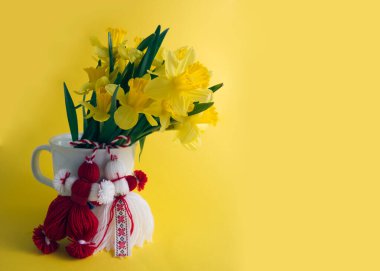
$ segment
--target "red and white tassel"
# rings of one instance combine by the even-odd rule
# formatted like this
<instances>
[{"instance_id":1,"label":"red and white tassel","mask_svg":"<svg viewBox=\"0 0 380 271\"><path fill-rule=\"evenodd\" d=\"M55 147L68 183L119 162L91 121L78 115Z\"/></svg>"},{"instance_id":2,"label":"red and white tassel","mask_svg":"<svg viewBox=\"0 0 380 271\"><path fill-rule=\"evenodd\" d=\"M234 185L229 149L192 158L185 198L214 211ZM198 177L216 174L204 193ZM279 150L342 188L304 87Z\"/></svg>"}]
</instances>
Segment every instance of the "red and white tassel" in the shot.
<instances>
[{"instance_id":1,"label":"red and white tassel","mask_svg":"<svg viewBox=\"0 0 380 271\"><path fill-rule=\"evenodd\" d=\"M71 185L76 181L77 177L72 175L70 171L67 169L62 169L57 172L52 182L53 188L57 191L59 195L65 196L69 196L71 193Z\"/></svg>"}]
</instances>

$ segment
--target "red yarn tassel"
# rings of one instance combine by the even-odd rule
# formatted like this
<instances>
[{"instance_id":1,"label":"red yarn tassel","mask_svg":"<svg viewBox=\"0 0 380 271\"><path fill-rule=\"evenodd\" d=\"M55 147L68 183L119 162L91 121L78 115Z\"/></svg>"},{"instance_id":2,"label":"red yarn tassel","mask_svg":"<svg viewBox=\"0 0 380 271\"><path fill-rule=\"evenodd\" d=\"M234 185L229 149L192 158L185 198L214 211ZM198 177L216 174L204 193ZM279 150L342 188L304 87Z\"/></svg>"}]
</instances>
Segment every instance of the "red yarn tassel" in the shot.
<instances>
[{"instance_id":1,"label":"red yarn tassel","mask_svg":"<svg viewBox=\"0 0 380 271\"><path fill-rule=\"evenodd\" d=\"M78 171L79 179L72 185L72 194L71 199L74 203L68 215L67 228L67 235L73 240L66 248L66 250L70 256L77 258L84 258L92 255L96 247L92 243L88 243L96 234L98 226L98 219L92 212L87 204L88 197L91 189L91 185L97 181L99 177L99 167L94 163L89 163L85 162L80 167Z\"/></svg>"},{"instance_id":2,"label":"red yarn tassel","mask_svg":"<svg viewBox=\"0 0 380 271\"><path fill-rule=\"evenodd\" d=\"M46 235L42 225L39 225L38 227L34 229L33 234L33 238L32 236L33 241L36 246L41 252L45 254L49 254L57 250L58 246L59 246L57 242L53 240L48 239L48 237Z\"/></svg>"},{"instance_id":3,"label":"red yarn tassel","mask_svg":"<svg viewBox=\"0 0 380 271\"><path fill-rule=\"evenodd\" d=\"M138 181L138 186L137 184L138 191L140 191L144 189L145 185L147 182L148 181L147 178L146 174L143 171L139 170L135 170L134 173Z\"/></svg>"},{"instance_id":4,"label":"red yarn tassel","mask_svg":"<svg viewBox=\"0 0 380 271\"><path fill-rule=\"evenodd\" d=\"M70 211L72 204L70 197L64 196L59 196L50 204L44 223L44 227L47 237L52 240L60 240L66 237L66 229L68 214Z\"/></svg>"},{"instance_id":5,"label":"red yarn tassel","mask_svg":"<svg viewBox=\"0 0 380 271\"><path fill-rule=\"evenodd\" d=\"M71 208L71 201L69 197L59 196L52 201L48 209L44 224L34 229L32 239L37 248L45 254L51 253L57 250L58 246L57 240L63 239L66 235L67 215Z\"/></svg>"},{"instance_id":6,"label":"red yarn tassel","mask_svg":"<svg viewBox=\"0 0 380 271\"><path fill-rule=\"evenodd\" d=\"M66 250L69 255L76 258L81 259L85 258L92 255L94 253L95 247L93 243L83 243L79 241L74 241L73 239L72 243L67 246L66 245Z\"/></svg>"},{"instance_id":7,"label":"red yarn tassel","mask_svg":"<svg viewBox=\"0 0 380 271\"><path fill-rule=\"evenodd\" d=\"M92 239L95 235L97 231L98 225L98 219L92 212L87 205L82 205L74 204L69 215L67 227L67 232L72 241L72 243L67 246L66 250L70 256L77 258L84 258L92 255L96 247L91 243L86 242Z\"/></svg>"},{"instance_id":8,"label":"red yarn tassel","mask_svg":"<svg viewBox=\"0 0 380 271\"><path fill-rule=\"evenodd\" d=\"M68 218L67 231L67 235L71 238L75 240L91 240L96 234L98 226L98 219L89 208L87 205L83 206L75 204L72 208Z\"/></svg>"}]
</instances>

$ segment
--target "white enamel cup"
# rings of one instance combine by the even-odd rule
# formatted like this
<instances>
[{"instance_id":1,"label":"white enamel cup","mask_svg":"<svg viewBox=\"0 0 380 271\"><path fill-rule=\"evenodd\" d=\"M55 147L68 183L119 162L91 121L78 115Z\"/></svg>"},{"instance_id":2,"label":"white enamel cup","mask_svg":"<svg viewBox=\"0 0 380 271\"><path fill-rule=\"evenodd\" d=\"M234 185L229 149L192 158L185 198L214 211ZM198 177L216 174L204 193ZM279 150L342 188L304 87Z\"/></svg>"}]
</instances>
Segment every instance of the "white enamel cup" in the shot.
<instances>
[{"instance_id":1,"label":"white enamel cup","mask_svg":"<svg viewBox=\"0 0 380 271\"><path fill-rule=\"evenodd\" d=\"M43 145L39 146L33 151L31 165L33 174L36 179L43 184L52 187L52 180L41 173L39 162L40 153L45 150L52 154L53 166L54 175L61 169L68 169L75 176L79 167L84 161L86 156L91 156L93 149L75 148L69 144L72 140L70 134L62 134L49 139L49 145ZM127 168L129 174L133 173L135 152L135 144L134 146L123 148L115 148L111 149L111 153L117 155L119 160L123 161ZM98 149L94 161L99 166L102 180L104 177L104 170L105 165L110 159L110 154L104 149Z\"/></svg>"}]
</instances>

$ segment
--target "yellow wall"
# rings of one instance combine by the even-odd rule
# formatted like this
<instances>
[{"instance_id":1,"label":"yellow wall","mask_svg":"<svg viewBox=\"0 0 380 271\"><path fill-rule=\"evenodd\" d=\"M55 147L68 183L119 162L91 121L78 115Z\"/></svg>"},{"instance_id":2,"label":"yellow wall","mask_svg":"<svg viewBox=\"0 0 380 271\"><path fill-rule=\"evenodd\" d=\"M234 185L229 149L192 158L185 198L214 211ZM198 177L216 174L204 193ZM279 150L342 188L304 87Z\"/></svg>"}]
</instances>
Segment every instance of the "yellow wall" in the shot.
<instances>
[{"instance_id":1,"label":"yellow wall","mask_svg":"<svg viewBox=\"0 0 380 271\"><path fill-rule=\"evenodd\" d=\"M0 197L0 270L305 270L379 270L380 237L379 198L380 73L379 6L376 1L203 1L199 0L185 1L36 1L4 1L0 13L1 52L0 161L1 182ZM46 142L51 136L68 131L65 114L62 87L63 79L72 88L80 86L87 78L82 68L92 63L89 35L102 36L108 26L128 28L130 37L150 34L158 24L171 29L163 46L174 48L184 45L193 45L198 53L199 59L213 71L213 83L224 82L225 86L216 97L220 118L218 126L207 131L202 148L193 153L172 142L173 134L157 134L147 138L145 151L138 167L149 173L150 181L143 195L152 207L156 222L154 243L133 251L133 257L123 260L114 259L106 252L81 261L70 259L62 249L54 255L40 256L30 239L32 228L42 222L48 205L55 195L54 191L37 183L31 175L29 163L33 148ZM51 162L48 155L43 155L43 170L51 174Z\"/></svg>"}]
</instances>

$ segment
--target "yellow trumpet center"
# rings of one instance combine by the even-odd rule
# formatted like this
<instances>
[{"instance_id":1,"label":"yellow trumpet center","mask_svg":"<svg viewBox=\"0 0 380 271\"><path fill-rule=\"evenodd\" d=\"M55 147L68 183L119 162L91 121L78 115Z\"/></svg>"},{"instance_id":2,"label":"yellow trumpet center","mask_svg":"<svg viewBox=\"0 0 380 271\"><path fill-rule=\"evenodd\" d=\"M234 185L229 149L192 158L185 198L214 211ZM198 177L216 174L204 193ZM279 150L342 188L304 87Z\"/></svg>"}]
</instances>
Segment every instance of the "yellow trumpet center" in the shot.
<instances>
[{"instance_id":1,"label":"yellow trumpet center","mask_svg":"<svg viewBox=\"0 0 380 271\"><path fill-rule=\"evenodd\" d=\"M117 46L121 44L124 40L127 32L125 30L118 28L109 28L108 27L107 32L110 32L111 34L113 46Z\"/></svg>"},{"instance_id":2,"label":"yellow trumpet center","mask_svg":"<svg viewBox=\"0 0 380 271\"><path fill-rule=\"evenodd\" d=\"M184 90L190 90L202 88L207 88L209 84L210 78L210 74L206 67L205 67L197 61L196 63L189 65L183 74L180 75L174 79L174 82L176 89L183 91Z\"/></svg>"},{"instance_id":3,"label":"yellow trumpet center","mask_svg":"<svg viewBox=\"0 0 380 271\"><path fill-rule=\"evenodd\" d=\"M148 81L144 79L140 78L134 78L136 79L131 79L129 82L130 90L128 94L128 104L135 108L135 109L140 110L146 107L148 102L149 102L149 97L145 95L144 90L145 87Z\"/></svg>"}]
</instances>

